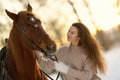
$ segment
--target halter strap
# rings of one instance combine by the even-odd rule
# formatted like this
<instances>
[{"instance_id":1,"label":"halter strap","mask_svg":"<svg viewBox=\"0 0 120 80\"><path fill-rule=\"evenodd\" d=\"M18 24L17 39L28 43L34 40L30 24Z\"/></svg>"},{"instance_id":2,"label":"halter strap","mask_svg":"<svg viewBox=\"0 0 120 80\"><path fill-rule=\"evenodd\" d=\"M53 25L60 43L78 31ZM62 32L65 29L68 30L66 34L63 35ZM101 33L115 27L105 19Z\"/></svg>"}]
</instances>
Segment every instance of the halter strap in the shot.
<instances>
[{"instance_id":1,"label":"halter strap","mask_svg":"<svg viewBox=\"0 0 120 80\"><path fill-rule=\"evenodd\" d=\"M25 35L23 29L20 28L18 24L16 24L17 29L21 34L23 37L33 49L36 49L45 53L46 55L46 52L35 43L29 38L27 37L29 36ZM48 36L48 34L43 35L45 36L41 36L43 37L39 39L37 43L38 43L44 38Z\"/></svg>"}]
</instances>

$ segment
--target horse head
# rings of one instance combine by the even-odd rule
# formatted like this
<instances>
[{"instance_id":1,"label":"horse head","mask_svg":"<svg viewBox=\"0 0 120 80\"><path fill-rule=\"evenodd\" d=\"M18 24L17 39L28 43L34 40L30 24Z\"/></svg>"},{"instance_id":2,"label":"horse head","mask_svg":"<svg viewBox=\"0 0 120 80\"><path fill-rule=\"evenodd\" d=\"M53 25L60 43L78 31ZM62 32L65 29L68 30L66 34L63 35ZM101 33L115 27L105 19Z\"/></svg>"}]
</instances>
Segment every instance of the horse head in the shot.
<instances>
[{"instance_id":1,"label":"horse head","mask_svg":"<svg viewBox=\"0 0 120 80\"><path fill-rule=\"evenodd\" d=\"M56 46L55 42L51 39L44 29L41 22L32 12L32 8L30 4L28 4L28 6L27 11L22 11L18 12L18 14L11 12L7 10L6 11L7 15L13 20L13 27L22 35L18 35L24 38L20 38L22 43L26 46L24 47L32 48L32 50L38 50L46 54L46 55L50 55L54 52L56 51Z\"/></svg>"}]
</instances>

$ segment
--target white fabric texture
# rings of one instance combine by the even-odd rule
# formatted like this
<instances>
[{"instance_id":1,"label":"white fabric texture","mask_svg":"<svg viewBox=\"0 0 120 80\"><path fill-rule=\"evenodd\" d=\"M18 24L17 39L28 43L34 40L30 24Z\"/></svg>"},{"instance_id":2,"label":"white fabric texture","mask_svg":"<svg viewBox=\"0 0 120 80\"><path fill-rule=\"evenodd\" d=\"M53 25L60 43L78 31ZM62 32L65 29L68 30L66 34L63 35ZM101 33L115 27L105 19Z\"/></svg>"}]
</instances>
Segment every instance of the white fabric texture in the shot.
<instances>
[{"instance_id":1,"label":"white fabric texture","mask_svg":"<svg viewBox=\"0 0 120 80\"><path fill-rule=\"evenodd\" d=\"M59 71L63 73L67 73L69 68L69 66L65 64L64 63L59 61L60 62L55 62L55 68L58 72Z\"/></svg>"}]
</instances>

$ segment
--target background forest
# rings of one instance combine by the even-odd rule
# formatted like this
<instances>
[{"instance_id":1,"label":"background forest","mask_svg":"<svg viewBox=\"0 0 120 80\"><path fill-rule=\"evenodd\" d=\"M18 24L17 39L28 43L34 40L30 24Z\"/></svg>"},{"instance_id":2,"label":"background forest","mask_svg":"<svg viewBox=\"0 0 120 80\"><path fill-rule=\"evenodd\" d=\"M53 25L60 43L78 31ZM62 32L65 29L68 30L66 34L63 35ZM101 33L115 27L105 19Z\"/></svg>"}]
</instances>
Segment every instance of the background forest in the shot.
<instances>
[{"instance_id":1,"label":"background forest","mask_svg":"<svg viewBox=\"0 0 120 80\"><path fill-rule=\"evenodd\" d=\"M2 48L5 44L5 38L8 38L9 36L10 29L12 28L12 20L6 15L5 10L6 9L12 12L17 13L22 10L25 10L28 3L30 3L33 8L33 13L35 13L42 22L43 27L44 27L53 40L55 40L57 44L58 48L62 45L66 44L68 43L66 39L66 34L68 30L72 23L77 22L81 22L85 24L100 43L103 47L105 51L109 50L112 46L118 44L120 41L120 0L0 0L0 48Z\"/></svg>"}]
</instances>

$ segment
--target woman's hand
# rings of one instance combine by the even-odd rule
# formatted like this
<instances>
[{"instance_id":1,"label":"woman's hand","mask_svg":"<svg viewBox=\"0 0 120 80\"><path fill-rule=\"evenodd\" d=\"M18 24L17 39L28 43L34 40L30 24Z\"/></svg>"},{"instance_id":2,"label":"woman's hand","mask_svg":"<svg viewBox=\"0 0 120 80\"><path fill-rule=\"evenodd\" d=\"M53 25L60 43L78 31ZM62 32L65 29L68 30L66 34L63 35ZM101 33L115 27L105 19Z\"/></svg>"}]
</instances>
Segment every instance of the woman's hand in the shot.
<instances>
[{"instance_id":1,"label":"woman's hand","mask_svg":"<svg viewBox=\"0 0 120 80\"><path fill-rule=\"evenodd\" d=\"M42 59L43 55L40 51L35 50L34 52L35 54L36 59L37 57L38 62Z\"/></svg>"},{"instance_id":2,"label":"woman's hand","mask_svg":"<svg viewBox=\"0 0 120 80\"><path fill-rule=\"evenodd\" d=\"M69 66L65 64L64 63L59 61L60 62L55 62L55 68L58 72L59 71L63 73L67 73L69 68Z\"/></svg>"}]
</instances>

